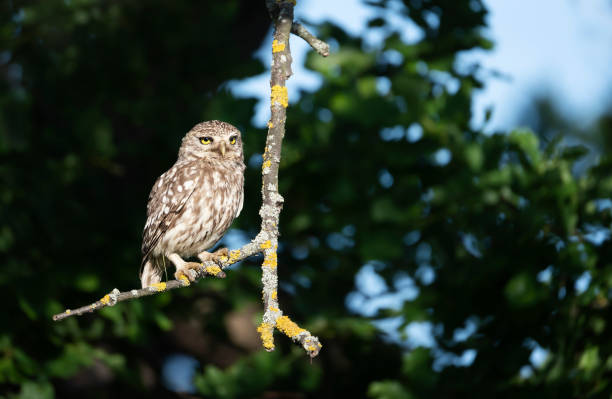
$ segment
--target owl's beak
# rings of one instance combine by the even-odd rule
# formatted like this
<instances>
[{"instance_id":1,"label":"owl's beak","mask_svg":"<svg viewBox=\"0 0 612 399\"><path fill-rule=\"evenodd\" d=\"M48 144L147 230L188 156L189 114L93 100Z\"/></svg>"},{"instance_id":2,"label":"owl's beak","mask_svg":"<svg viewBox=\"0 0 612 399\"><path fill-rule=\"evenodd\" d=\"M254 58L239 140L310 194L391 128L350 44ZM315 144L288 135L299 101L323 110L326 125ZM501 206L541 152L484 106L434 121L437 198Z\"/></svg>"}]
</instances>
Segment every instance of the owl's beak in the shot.
<instances>
[{"instance_id":1,"label":"owl's beak","mask_svg":"<svg viewBox=\"0 0 612 399\"><path fill-rule=\"evenodd\" d=\"M222 157L225 157L226 149L225 142L221 142L220 145L220 150Z\"/></svg>"}]
</instances>

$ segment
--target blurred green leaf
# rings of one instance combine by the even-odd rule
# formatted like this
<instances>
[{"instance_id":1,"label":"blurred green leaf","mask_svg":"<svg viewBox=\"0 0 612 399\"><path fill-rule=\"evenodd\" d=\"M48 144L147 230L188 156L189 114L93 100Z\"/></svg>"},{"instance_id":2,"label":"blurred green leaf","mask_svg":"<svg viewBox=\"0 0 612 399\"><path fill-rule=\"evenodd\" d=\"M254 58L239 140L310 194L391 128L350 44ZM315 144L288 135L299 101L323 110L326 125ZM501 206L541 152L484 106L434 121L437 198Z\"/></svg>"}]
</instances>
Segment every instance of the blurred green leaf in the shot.
<instances>
[{"instance_id":1,"label":"blurred green leaf","mask_svg":"<svg viewBox=\"0 0 612 399\"><path fill-rule=\"evenodd\" d=\"M409 399L413 398L402 386L399 382L395 381L383 381L379 382L373 382L370 386L368 390L368 396L372 398L379 399Z\"/></svg>"}]
</instances>

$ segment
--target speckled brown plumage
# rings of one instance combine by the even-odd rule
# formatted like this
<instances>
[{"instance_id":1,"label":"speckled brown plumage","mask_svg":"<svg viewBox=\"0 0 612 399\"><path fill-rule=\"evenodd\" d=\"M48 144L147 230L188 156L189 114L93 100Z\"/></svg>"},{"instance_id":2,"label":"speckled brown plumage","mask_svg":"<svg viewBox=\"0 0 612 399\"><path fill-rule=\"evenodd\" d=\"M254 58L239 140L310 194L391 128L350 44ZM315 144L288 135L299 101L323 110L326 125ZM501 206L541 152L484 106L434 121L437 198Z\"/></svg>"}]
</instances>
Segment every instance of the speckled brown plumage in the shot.
<instances>
[{"instance_id":1,"label":"speckled brown plumage","mask_svg":"<svg viewBox=\"0 0 612 399\"><path fill-rule=\"evenodd\" d=\"M161 281L164 266L173 263L177 269L175 277L187 276L192 281L194 276L186 271L197 268L198 264L193 262L185 262L183 258L198 256L202 261L213 260L225 251L209 254L206 250L212 247L224 234L241 211L243 203L244 162L240 132L231 124L215 120L200 123L193 127L183 138L176 163L157 179L151 191L147 208L147 219L143 234L141 284L145 287Z\"/></svg>"}]
</instances>

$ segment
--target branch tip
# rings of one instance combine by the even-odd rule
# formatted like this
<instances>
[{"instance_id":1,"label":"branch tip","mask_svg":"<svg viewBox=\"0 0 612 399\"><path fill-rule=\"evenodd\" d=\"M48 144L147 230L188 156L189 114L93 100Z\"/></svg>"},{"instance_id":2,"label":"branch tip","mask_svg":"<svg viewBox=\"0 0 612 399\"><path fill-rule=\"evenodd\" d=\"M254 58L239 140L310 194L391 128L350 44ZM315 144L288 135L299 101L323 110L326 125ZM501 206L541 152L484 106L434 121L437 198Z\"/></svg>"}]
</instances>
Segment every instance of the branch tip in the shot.
<instances>
[{"instance_id":1,"label":"branch tip","mask_svg":"<svg viewBox=\"0 0 612 399\"><path fill-rule=\"evenodd\" d=\"M324 57L329 56L330 52L330 45L324 41L318 38L311 33L298 21L294 21L290 32L306 41L317 53Z\"/></svg>"}]
</instances>

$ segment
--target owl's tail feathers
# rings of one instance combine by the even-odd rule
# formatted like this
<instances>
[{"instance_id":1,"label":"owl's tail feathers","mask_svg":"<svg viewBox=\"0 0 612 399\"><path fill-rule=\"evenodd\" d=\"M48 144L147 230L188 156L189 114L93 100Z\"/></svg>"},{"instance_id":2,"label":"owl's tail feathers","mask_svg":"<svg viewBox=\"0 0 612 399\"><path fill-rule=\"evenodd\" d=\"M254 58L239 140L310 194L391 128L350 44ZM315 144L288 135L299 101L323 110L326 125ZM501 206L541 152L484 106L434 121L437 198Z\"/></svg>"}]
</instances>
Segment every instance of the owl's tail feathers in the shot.
<instances>
[{"instance_id":1,"label":"owl's tail feathers","mask_svg":"<svg viewBox=\"0 0 612 399\"><path fill-rule=\"evenodd\" d=\"M154 284L161 282L163 271L161 268L155 266L149 258L146 262L142 268L142 272L141 272L140 276L142 288L145 288Z\"/></svg>"}]
</instances>

